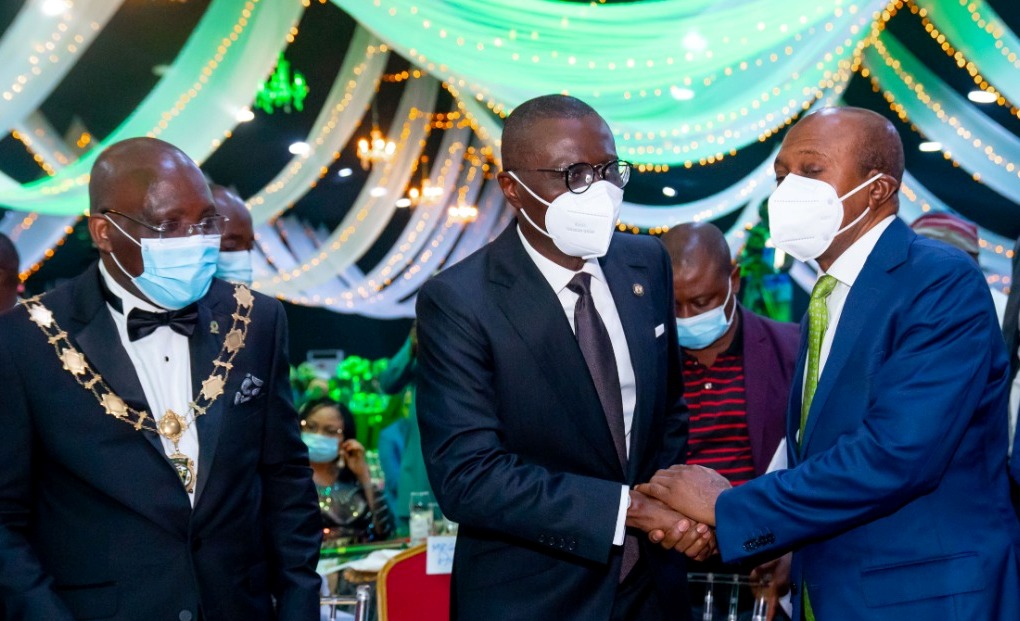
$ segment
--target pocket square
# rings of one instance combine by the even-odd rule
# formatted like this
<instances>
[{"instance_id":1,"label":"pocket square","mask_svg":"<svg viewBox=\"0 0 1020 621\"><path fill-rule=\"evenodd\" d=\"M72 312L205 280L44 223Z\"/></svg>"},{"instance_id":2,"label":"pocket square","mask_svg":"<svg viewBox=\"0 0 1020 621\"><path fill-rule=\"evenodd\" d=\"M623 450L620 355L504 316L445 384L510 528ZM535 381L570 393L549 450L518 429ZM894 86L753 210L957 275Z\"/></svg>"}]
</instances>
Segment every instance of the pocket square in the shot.
<instances>
[{"instance_id":1,"label":"pocket square","mask_svg":"<svg viewBox=\"0 0 1020 621\"><path fill-rule=\"evenodd\" d=\"M664 324L660 324L655 327L655 337L657 338L661 336L665 333L665 328Z\"/></svg>"},{"instance_id":2,"label":"pocket square","mask_svg":"<svg viewBox=\"0 0 1020 621\"><path fill-rule=\"evenodd\" d=\"M248 372L242 382L240 389L235 393L234 404L237 405L250 401L259 396L264 382L260 379Z\"/></svg>"}]
</instances>

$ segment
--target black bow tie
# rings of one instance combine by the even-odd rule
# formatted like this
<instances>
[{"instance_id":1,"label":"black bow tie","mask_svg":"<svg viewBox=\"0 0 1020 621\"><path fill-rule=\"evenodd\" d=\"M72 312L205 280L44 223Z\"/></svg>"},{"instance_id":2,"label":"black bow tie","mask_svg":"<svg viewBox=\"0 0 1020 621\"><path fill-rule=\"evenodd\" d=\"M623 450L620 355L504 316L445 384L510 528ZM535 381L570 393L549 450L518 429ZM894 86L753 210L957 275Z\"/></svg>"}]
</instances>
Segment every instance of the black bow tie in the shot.
<instances>
[{"instance_id":1,"label":"black bow tie","mask_svg":"<svg viewBox=\"0 0 1020 621\"><path fill-rule=\"evenodd\" d=\"M197 304L192 304L181 309L164 312L150 312L134 307L129 313L127 319L127 329L129 340L133 342L152 334L158 327L167 326L179 334L190 337L195 329L198 317Z\"/></svg>"}]
</instances>

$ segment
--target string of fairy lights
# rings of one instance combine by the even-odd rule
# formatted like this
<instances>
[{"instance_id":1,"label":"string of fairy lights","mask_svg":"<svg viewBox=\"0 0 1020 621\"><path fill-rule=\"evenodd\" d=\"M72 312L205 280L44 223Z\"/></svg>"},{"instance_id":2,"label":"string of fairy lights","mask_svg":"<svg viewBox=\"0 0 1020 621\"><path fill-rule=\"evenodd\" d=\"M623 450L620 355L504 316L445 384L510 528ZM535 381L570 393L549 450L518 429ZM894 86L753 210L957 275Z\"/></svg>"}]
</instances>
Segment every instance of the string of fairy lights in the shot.
<instances>
[{"instance_id":1,"label":"string of fairy lights","mask_svg":"<svg viewBox=\"0 0 1020 621\"><path fill-rule=\"evenodd\" d=\"M738 30L708 42L703 35L681 33L685 49L675 54L649 54L650 44L608 61L608 54L628 42L607 42L603 55L566 54L555 43L577 30L582 19L612 5L585 6L548 29L523 25L490 39L455 29L434 15L434 2L356 3L352 0L331 0L385 35L382 19L398 20L415 13L420 47L395 46L414 65L400 72L382 73L392 42L373 41L350 48L351 78L337 81L307 140L309 151L295 156L265 188L249 200L249 206L269 227L260 227L260 235L277 234L271 225L325 176L364 124L365 105L377 95L381 83L404 85L406 91L436 79L454 98L455 110L433 112L427 104L413 106L392 128L393 160L378 163L347 217L313 252L288 263L272 255L287 245L261 244L272 271L258 285L266 291L298 303L352 309L376 299L383 314L403 307L382 294L396 283L420 277L421 270L435 267L438 248L452 252L474 222L484 220L487 227L503 216L502 201L490 201L498 213L486 214L480 197L492 194L492 175L497 168L500 122L511 110L506 93L525 86L490 69L488 81L436 53L435 49L470 50L480 58L489 54L536 74L538 80L552 80L563 67L571 67L590 82L596 107L612 111L632 109L642 113L663 105L691 111L714 92L740 91L682 122L674 115L616 124L620 151L643 172L666 172L672 167L712 166L750 143L770 141L810 109L839 100L853 75L862 75L886 99L894 113L917 130L902 96L907 93L992 166L1019 177L1020 159L1005 150L1009 143L991 141L950 111L923 80L905 68L895 41L882 33L890 19L905 8L919 20L933 41L998 104L1020 119L1020 112L992 77L982 72L982 58L968 58L924 0L848 3L843 0L826 0L822 10L759 17L746 34ZM202 91L215 81L232 47L245 36L261 0L244 0L194 79L178 92L144 133L160 137L192 107L200 106ZM682 213L683 219L710 220L744 207L730 235L736 238L755 216L749 206L767 195L769 174L758 171L727 192ZM380 220L393 212L394 193L416 210L409 224L376 267L352 285L330 276L348 267L378 238ZM81 160L55 163L33 150L33 136L16 130L11 135L22 143L51 180L29 188L34 194L52 199L81 190L89 179ZM976 28L997 42L1003 40L998 24L981 1L961 2ZM662 208L662 223L620 221L619 230L660 234L676 223L681 206ZM430 172L423 148L430 131L444 131L444 143ZM1000 241L983 234L982 249L1008 258L1013 252ZM989 180L958 160L958 152L944 147L943 156L981 183ZM57 38L44 51L80 52L81 41ZM993 52L1020 69L1017 52L1004 42ZM905 183L904 194L927 212L933 204ZM27 77L0 91L0 98L11 101L27 84ZM210 153L232 135L232 125L207 142ZM420 200L429 185L444 189L440 200ZM27 214L18 226L27 231L39 219L38 212ZM65 37L72 25L58 19L54 31ZM509 3L489 3L489 15L499 15ZM292 43L299 34L295 24L289 26L284 40ZM333 295L305 294L329 283ZM698 68L676 78L679 64ZM774 84L758 89L759 73ZM21 275L23 279L38 270L39 263ZM570 92L585 97L588 86ZM744 58L734 56L744 49L753 51ZM752 45L753 34L767 43ZM304 8L315 0L300 0Z\"/></svg>"}]
</instances>

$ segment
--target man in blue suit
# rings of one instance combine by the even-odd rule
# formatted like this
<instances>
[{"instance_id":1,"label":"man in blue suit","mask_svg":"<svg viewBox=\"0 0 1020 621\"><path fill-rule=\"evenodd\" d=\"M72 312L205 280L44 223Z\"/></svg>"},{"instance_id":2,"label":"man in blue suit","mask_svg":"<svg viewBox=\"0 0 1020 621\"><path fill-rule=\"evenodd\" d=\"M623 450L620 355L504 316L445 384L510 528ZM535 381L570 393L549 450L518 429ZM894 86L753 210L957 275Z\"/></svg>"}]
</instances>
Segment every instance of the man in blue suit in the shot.
<instances>
[{"instance_id":1,"label":"man in blue suit","mask_svg":"<svg viewBox=\"0 0 1020 621\"><path fill-rule=\"evenodd\" d=\"M453 620L549 619L586 621L688 619L683 571L653 571L652 563L663 551L625 529L625 508L655 502L629 489L665 465L681 460L686 440L686 420L674 323L671 260L657 239L613 233L630 165L618 160L612 132L594 109L574 98L554 94L520 104L505 122L502 143L503 167L498 182L518 218L490 245L436 276L422 288L417 301L420 372L416 403L428 476L444 514L460 524L452 581Z\"/></svg>"},{"instance_id":2,"label":"man in blue suit","mask_svg":"<svg viewBox=\"0 0 1020 621\"><path fill-rule=\"evenodd\" d=\"M807 117L789 131L774 164L779 185L769 202L770 224L775 244L801 260L816 259L823 272L812 294L788 415L789 470L775 472L733 489L709 469L681 466L658 474L644 490L697 520L716 525L719 550L726 561L771 557L793 548L794 618L823 621L857 619L872 621L913 619L1010 620L1020 619L1020 527L1010 505L1006 465L1008 362L986 282L972 260L960 251L916 236L896 215L903 164L902 142L891 124L875 112L849 108L829 108Z\"/></svg>"}]
</instances>

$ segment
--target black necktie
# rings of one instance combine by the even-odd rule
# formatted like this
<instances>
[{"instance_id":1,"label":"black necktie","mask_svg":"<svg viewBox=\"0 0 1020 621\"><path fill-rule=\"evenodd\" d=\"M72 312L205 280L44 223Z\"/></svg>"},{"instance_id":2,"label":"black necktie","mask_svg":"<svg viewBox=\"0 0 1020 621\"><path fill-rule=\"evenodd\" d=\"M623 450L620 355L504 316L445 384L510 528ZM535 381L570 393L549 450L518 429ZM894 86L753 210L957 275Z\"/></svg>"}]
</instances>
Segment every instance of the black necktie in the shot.
<instances>
[{"instance_id":1,"label":"black necktie","mask_svg":"<svg viewBox=\"0 0 1020 621\"><path fill-rule=\"evenodd\" d=\"M595 306L590 290L591 274L579 271L568 284L567 288L579 296L574 309L574 321L576 337L593 380L609 426L615 447L622 466L626 471L627 459L621 387L612 340ZM620 579L621 583L634 566L639 556L637 537L627 534L624 543Z\"/></svg>"},{"instance_id":2,"label":"black necktie","mask_svg":"<svg viewBox=\"0 0 1020 621\"><path fill-rule=\"evenodd\" d=\"M621 388L613 346L608 332L595 307L590 288L591 274L579 271L567 285L568 289L579 296L574 309L574 320L576 337L592 378L605 414L621 465L626 466L627 460Z\"/></svg>"},{"instance_id":3,"label":"black necktie","mask_svg":"<svg viewBox=\"0 0 1020 621\"><path fill-rule=\"evenodd\" d=\"M189 338L193 333L198 319L197 304L192 304L181 309L164 312L150 312L134 307L129 313L127 319L127 329L129 340L133 342L151 334L159 327L168 326L175 332Z\"/></svg>"}]
</instances>

